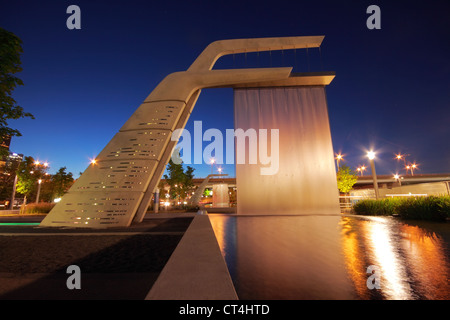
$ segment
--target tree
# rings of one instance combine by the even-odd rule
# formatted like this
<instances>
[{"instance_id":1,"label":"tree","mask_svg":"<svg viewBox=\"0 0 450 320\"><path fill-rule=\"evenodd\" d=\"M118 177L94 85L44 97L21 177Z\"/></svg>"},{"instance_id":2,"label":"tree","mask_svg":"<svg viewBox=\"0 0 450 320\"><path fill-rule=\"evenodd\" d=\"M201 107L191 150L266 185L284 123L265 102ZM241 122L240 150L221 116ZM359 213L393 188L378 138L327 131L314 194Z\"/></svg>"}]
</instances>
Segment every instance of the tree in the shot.
<instances>
[{"instance_id":1,"label":"tree","mask_svg":"<svg viewBox=\"0 0 450 320\"><path fill-rule=\"evenodd\" d=\"M8 128L8 120L26 117L35 118L32 114L24 111L12 97L12 93L17 85L23 85L22 80L13 75L16 73L22 71L20 55L23 52L22 47L22 41L14 34L1 28L0 29L0 139L4 140L13 136L21 136L21 133L16 129ZM0 148L0 156L6 156L8 151L4 148Z\"/></svg>"},{"instance_id":2,"label":"tree","mask_svg":"<svg viewBox=\"0 0 450 320\"><path fill-rule=\"evenodd\" d=\"M189 166L187 168L185 172L183 166L184 165L175 163L170 159L167 167L167 171L169 175L165 174L164 177L166 181L170 188L169 193L172 199L185 199L187 194L194 186L193 179L194 175L193 173L195 169Z\"/></svg>"},{"instance_id":3,"label":"tree","mask_svg":"<svg viewBox=\"0 0 450 320\"><path fill-rule=\"evenodd\" d=\"M17 172L17 176L18 176L16 192L25 195L24 204L26 204L26 199L36 195L37 189L38 181L46 176L47 167L36 163L34 159L30 156L26 156L23 161L19 164Z\"/></svg>"},{"instance_id":4,"label":"tree","mask_svg":"<svg viewBox=\"0 0 450 320\"><path fill-rule=\"evenodd\" d=\"M347 193L351 190L352 190L353 185L357 182L358 177L356 173L350 169L351 168L346 165L341 165L339 170L337 174L337 178L338 188L340 192Z\"/></svg>"},{"instance_id":5,"label":"tree","mask_svg":"<svg viewBox=\"0 0 450 320\"><path fill-rule=\"evenodd\" d=\"M53 175L52 175L50 180L51 186L51 200L62 197L68 190L72 185L74 181L73 174L70 172L66 173L66 167L62 167Z\"/></svg>"}]
</instances>

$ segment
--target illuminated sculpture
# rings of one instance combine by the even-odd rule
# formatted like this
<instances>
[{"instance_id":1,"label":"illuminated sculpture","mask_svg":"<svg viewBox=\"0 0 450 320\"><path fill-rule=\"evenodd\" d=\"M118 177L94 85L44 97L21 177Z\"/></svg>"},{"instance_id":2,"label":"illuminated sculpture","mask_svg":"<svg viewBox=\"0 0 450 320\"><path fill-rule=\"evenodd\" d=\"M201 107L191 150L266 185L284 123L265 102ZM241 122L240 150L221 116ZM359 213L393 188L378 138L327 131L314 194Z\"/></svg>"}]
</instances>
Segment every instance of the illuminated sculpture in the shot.
<instances>
[{"instance_id":1,"label":"illuminated sculpture","mask_svg":"<svg viewBox=\"0 0 450 320\"><path fill-rule=\"evenodd\" d=\"M295 76L291 75L292 67L219 70L211 70L215 63L221 56L239 53L319 47L324 37L320 36L297 37L242 39L217 41L210 44L186 71L172 73L162 80L101 152L42 222L41 226L60 226L98 228L128 226L133 222L141 222L147 210L153 194L169 160L178 139L171 139L173 131L184 127L203 88L233 87L244 86L254 87L271 86L328 85L334 77L334 74L312 73Z\"/></svg>"}]
</instances>

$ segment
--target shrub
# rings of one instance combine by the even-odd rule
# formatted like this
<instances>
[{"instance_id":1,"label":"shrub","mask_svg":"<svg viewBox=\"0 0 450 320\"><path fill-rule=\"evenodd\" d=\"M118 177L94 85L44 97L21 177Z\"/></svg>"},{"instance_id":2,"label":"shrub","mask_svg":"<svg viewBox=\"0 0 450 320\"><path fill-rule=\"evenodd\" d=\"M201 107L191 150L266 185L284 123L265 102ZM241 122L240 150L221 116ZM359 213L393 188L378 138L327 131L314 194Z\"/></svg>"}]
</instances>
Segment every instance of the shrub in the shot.
<instances>
[{"instance_id":1,"label":"shrub","mask_svg":"<svg viewBox=\"0 0 450 320\"><path fill-rule=\"evenodd\" d=\"M42 202L37 204L35 203L27 204L21 213L25 214L47 213L49 213L51 210L55 205L55 203L48 203Z\"/></svg>"},{"instance_id":2,"label":"shrub","mask_svg":"<svg viewBox=\"0 0 450 320\"><path fill-rule=\"evenodd\" d=\"M402 200L398 198L385 198L387 199L375 200L361 200L356 203L353 207L353 209L356 214L363 215L390 216L396 213L396 209Z\"/></svg>"},{"instance_id":3,"label":"shrub","mask_svg":"<svg viewBox=\"0 0 450 320\"><path fill-rule=\"evenodd\" d=\"M444 221L448 218L450 218L450 196L427 196L429 197L405 198L390 198L379 200L362 200L356 203L353 208L354 213L360 215L370 215L387 216L397 214L403 219L431 220L440 221Z\"/></svg>"},{"instance_id":4,"label":"shrub","mask_svg":"<svg viewBox=\"0 0 450 320\"><path fill-rule=\"evenodd\" d=\"M441 221L445 221L450 215L450 197L440 196L441 197L433 196L427 197L411 198L405 199L397 209L399 216L404 219L430 220Z\"/></svg>"}]
</instances>

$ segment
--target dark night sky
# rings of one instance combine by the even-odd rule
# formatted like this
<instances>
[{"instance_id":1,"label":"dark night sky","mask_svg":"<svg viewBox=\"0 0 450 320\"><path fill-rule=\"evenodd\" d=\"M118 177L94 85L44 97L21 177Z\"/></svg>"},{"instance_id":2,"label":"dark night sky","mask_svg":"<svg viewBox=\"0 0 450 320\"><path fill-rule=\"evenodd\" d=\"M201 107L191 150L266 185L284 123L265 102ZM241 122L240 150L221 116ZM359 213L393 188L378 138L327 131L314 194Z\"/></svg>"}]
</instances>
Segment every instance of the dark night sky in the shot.
<instances>
[{"instance_id":1,"label":"dark night sky","mask_svg":"<svg viewBox=\"0 0 450 320\"><path fill-rule=\"evenodd\" d=\"M407 160L419 162L419 173L450 173L450 36L449 1L160 1L56 1L2 1L0 5L0 26L18 35L23 40L22 71L18 76L26 83L15 90L14 97L25 110L34 114L36 118L11 121L9 125L22 131L23 137L13 138L10 150L50 162L52 173L64 165L76 176L88 166L89 159L97 155L147 96L164 77L172 72L186 70L205 47L215 40L238 38L325 35L321 50L310 50L309 54L273 53L274 66L294 66L296 71L336 71L336 77L327 90L331 132L335 151L345 154L346 163L353 167L366 163L365 152L371 147L377 151L377 174L394 174L400 167L393 158L397 152L410 154ZM203 121L203 129L216 128L223 130L233 127L233 89L210 89L203 91L187 126L192 129L193 120ZM258 61L255 53L245 59L243 54L218 60L217 68L236 67L266 67L263 54ZM66 7L76 3L81 9L81 30L67 30L66 25ZM381 30L369 30L366 26L367 6L377 4L381 10ZM209 165L195 166L197 178L206 176L211 170ZM224 171L234 177L234 166L224 165Z\"/></svg>"}]
</instances>

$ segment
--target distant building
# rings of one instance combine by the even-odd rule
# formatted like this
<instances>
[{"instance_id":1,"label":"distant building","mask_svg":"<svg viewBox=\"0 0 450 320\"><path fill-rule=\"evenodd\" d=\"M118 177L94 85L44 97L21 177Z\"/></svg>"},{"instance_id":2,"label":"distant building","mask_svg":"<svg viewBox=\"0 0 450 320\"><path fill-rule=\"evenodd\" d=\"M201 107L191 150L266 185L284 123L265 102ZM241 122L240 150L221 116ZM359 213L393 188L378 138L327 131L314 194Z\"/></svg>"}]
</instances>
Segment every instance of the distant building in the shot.
<instances>
[{"instance_id":1,"label":"distant building","mask_svg":"<svg viewBox=\"0 0 450 320\"><path fill-rule=\"evenodd\" d=\"M15 166L15 164L22 161L23 159L23 154L19 154L12 152L9 150L11 141L11 137L9 136L5 136L7 137L0 138L0 148L5 148L10 153L6 156L4 156L0 158L0 174L6 173L10 172L10 169Z\"/></svg>"}]
</instances>

